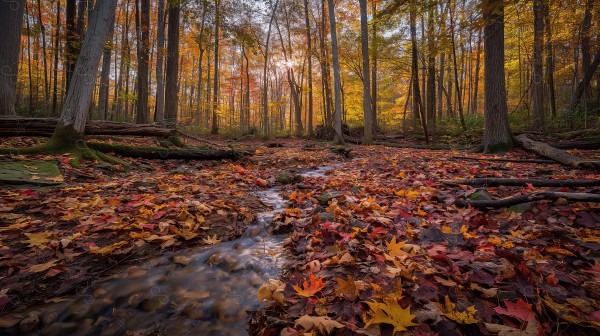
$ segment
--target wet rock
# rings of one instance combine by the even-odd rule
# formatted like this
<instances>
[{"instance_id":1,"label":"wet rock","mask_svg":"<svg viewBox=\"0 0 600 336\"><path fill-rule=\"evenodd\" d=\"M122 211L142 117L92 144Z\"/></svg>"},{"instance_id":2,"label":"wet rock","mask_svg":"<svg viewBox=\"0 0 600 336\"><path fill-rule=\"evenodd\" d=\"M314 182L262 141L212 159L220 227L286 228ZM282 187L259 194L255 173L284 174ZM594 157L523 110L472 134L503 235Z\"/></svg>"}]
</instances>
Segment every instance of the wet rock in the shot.
<instances>
[{"instance_id":1,"label":"wet rock","mask_svg":"<svg viewBox=\"0 0 600 336\"><path fill-rule=\"evenodd\" d=\"M79 328L79 324L76 322L57 322L45 327L42 331L40 335L70 335L76 332Z\"/></svg>"},{"instance_id":2,"label":"wet rock","mask_svg":"<svg viewBox=\"0 0 600 336\"><path fill-rule=\"evenodd\" d=\"M283 184L290 184L296 182L298 182L303 178L299 175L297 175L286 172L283 173L277 176L276 181Z\"/></svg>"},{"instance_id":3,"label":"wet rock","mask_svg":"<svg viewBox=\"0 0 600 336\"><path fill-rule=\"evenodd\" d=\"M272 234L277 235L287 234L293 231L293 224L291 223L286 223L280 222L275 224L271 231Z\"/></svg>"},{"instance_id":4,"label":"wet rock","mask_svg":"<svg viewBox=\"0 0 600 336\"><path fill-rule=\"evenodd\" d=\"M478 190L471 194L468 198L470 200L493 200L493 197L486 190L480 189L482 190Z\"/></svg>"},{"instance_id":5,"label":"wet rock","mask_svg":"<svg viewBox=\"0 0 600 336\"><path fill-rule=\"evenodd\" d=\"M30 315L21 321L19 325L19 328L22 333L28 333L35 329L39 324L40 320L39 315L37 314L30 314Z\"/></svg>"},{"instance_id":6,"label":"wet rock","mask_svg":"<svg viewBox=\"0 0 600 336\"><path fill-rule=\"evenodd\" d=\"M157 311L163 307L163 306L169 302L168 297L161 295L152 297L144 299L141 303L140 302L139 309L143 311L152 313Z\"/></svg>"},{"instance_id":7,"label":"wet rock","mask_svg":"<svg viewBox=\"0 0 600 336\"><path fill-rule=\"evenodd\" d=\"M329 192L321 194L322 195L317 196L317 199L321 205L326 206L328 205L330 201L341 196L345 194L345 192L341 191L332 191L334 192Z\"/></svg>"},{"instance_id":8,"label":"wet rock","mask_svg":"<svg viewBox=\"0 0 600 336\"><path fill-rule=\"evenodd\" d=\"M531 203L522 203L524 204L520 204L509 207L508 210L513 212L520 213L524 213L533 209L533 204Z\"/></svg>"}]
</instances>

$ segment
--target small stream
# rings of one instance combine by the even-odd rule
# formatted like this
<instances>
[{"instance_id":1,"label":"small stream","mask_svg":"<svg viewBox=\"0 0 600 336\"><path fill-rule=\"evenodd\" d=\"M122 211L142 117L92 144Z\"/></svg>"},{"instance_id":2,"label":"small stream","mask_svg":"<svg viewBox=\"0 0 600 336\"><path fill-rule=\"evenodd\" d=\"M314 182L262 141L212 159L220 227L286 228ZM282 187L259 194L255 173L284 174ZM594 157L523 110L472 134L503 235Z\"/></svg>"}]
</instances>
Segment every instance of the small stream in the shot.
<instances>
[{"instance_id":1,"label":"small stream","mask_svg":"<svg viewBox=\"0 0 600 336\"><path fill-rule=\"evenodd\" d=\"M257 297L257 289L267 280L278 276L285 261L283 250L283 236L270 235L269 229L273 216L287 207L287 202L281 197L279 187L256 192L262 202L273 209L257 214L257 219L240 238L212 246L197 247L153 258L141 265L131 266L119 273L59 302L49 303L37 310L35 315L39 317L39 324L30 335L124 335L129 331L135 334L155 330L170 336L181 335L247 335L247 311L260 309L262 304ZM337 166L333 165L321 167L300 175L306 177L320 177Z\"/></svg>"}]
</instances>

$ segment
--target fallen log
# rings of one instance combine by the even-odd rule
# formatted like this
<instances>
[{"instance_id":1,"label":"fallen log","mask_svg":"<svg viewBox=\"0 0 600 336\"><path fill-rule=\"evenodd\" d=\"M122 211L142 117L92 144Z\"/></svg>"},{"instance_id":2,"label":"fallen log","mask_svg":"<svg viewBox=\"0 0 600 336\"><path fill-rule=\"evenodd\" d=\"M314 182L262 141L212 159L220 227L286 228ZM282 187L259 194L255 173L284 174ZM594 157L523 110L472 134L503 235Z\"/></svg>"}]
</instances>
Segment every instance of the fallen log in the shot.
<instances>
[{"instance_id":1,"label":"fallen log","mask_svg":"<svg viewBox=\"0 0 600 336\"><path fill-rule=\"evenodd\" d=\"M546 191L548 192L540 192L503 199L497 200L462 200L456 201L456 206L463 207L471 206L479 209L508 207L520 204L544 200L550 200L554 201L560 199L564 199L570 202L587 202L600 203L600 194L584 193L554 192Z\"/></svg>"},{"instance_id":2,"label":"fallen log","mask_svg":"<svg viewBox=\"0 0 600 336\"><path fill-rule=\"evenodd\" d=\"M475 179L451 180L440 180L441 184L452 186L464 185L475 186L485 186L489 187L506 186L519 186L524 187L528 185L531 185L535 187L554 187L558 188L563 187L595 187L600 186L600 180L587 180L583 179L571 180L550 180L528 179L493 178L473 178Z\"/></svg>"},{"instance_id":3,"label":"fallen log","mask_svg":"<svg viewBox=\"0 0 600 336\"><path fill-rule=\"evenodd\" d=\"M541 156L546 157L566 165L578 168L600 168L600 161L585 160L565 152L563 150L555 148L545 143L532 140L528 138L524 133L516 137L522 147Z\"/></svg>"},{"instance_id":4,"label":"fallen log","mask_svg":"<svg viewBox=\"0 0 600 336\"><path fill-rule=\"evenodd\" d=\"M176 131L151 124L136 124L120 122L93 120L86 122L85 135L92 135L134 136L163 137L174 136ZM34 136L51 137L59 120L55 118L32 118L10 117L0 117L0 136Z\"/></svg>"},{"instance_id":5,"label":"fallen log","mask_svg":"<svg viewBox=\"0 0 600 336\"><path fill-rule=\"evenodd\" d=\"M600 149L600 140L595 140L597 141L580 141L574 142L558 143L548 144L551 146L555 148L562 149L569 149L592 150L596 150Z\"/></svg>"},{"instance_id":6,"label":"fallen log","mask_svg":"<svg viewBox=\"0 0 600 336\"><path fill-rule=\"evenodd\" d=\"M529 163L550 164L558 164L558 162L552 160L534 159L518 159L496 158L480 158L460 156L454 156L451 158L463 160L486 161L508 162L521 163Z\"/></svg>"},{"instance_id":7,"label":"fallen log","mask_svg":"<svg viewBox=\"0 0 600 336\"><path fill-rule=\"evenodd\" d=\"M211 150L189 149L184 149L174 150L163 148L138 147L115 145L110 145L102 143L88 142L88 146L98 151L106 153L112 153L127 157L151 159L169 160L173 159L190 160L209 160L232 159L238 159L255 153L255 150Z\"/></svg>"}]
</instances>

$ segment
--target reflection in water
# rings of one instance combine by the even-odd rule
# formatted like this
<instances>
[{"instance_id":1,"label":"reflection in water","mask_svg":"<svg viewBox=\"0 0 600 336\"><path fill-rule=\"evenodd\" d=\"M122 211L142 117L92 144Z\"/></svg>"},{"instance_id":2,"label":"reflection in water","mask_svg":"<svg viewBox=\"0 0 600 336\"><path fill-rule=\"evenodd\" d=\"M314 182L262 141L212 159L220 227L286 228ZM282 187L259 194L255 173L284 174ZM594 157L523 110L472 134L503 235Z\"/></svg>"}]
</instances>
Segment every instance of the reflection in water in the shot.
<instances>
[{"instance_id":1,"label":"reflection in water","mask_svg":"<svg viewBox=\"0 0 600 336\"><path fill-rule=\"evenodd\" d=\"M123 335L129 331L144 334L144 331L157 330L166 335L246 335L247 311L259 309L261 305L256 294L259 287L268 279L277 277L284 262L282 255L283 237L269 234L268 228L274 215L287 205L276 187L256 193L264 203L273 210L258 214L256 224L249 227L241 238L214 246L194 248L154 258L141 265L131 267L61 302L44 305L38 311L43 328L34 333L44 335ZM322 176L335 166L326 166L302 175L308 177Z\"/></svg>"}]
</instances>

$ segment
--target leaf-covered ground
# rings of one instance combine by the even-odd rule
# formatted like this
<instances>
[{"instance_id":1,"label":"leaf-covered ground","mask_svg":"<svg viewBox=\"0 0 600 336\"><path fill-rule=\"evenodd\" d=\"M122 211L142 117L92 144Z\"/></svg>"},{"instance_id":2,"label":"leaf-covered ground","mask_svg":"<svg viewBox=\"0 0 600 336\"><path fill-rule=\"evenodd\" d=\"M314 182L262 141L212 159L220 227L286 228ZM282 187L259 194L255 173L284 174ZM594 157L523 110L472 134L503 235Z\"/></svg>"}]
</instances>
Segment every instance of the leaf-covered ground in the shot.
<instances>
[{"instance_id":1,"label":"leaf-covered ground","mask_svg":"<svg viewBox=\"0 0 600 336\"><path fill-rule=\"evenodd\" d=\"M600 206L586 203L544 202L485 212L456 206L455 201L473 194L476 188L444 186L439 180L478 177L565 179L599 179L600 175L592 171L571 170L560 165L462 160L454 156L475 156L466 152L350 146L354 159L345 159L323 143L297 140L278 140L284 147L269 147L265 142L249 141L243 145L258 150L256 155L240 161L193 162L127 159L132 167L124 171L89 162L77 169L70 166L68 156L15 157L10 160L58 160L64 177L64 185L52 188L19 186L0 188L0 327L8 314L38 302L54 301L118 270L122 266L140 263L143 259L168 251L178 251L192 245L215 244L236 238L264 207L253 192L278 185L290 203L274 220L273 231L286 235L287 262L281 278L268 280L256 294L267 302L265 308L252 317L249 333L267 335L338 334L392 335L594 335L600 332ZM528 187L498 187L486 189L495 199L549 189ZM325 177L299 177L297 173L337 163ZM32 145L38 140L26 138L7 141L1 146ZM506 157L534 158L524 152L516 151ZM572 188L567 191L600 192L598 188ZM150 145L141 139L128 139L127 143ZM582 157L598 156L597 152L581 152Z\"/></svg>"},{"instance_id":2,"label":"leaf-covered ground","mask_svg":"<svg viewBox=\"0 0 600 336\"><path fill-rule=\"evenodd\" d=\"M287 265L285 278L272 280L261 287L260 298L271 301L251 331L263 335L339 334L390 335L404 332L411 335L593 335L600 333L600 208L598 204L555 202L543 202L486 212L456 206L454 200L467 197L476 190L471 187L447 187L438 182L443 179L490 177L562 179L574 178L599 179L600 175L591 171L571 170L559 165L473 161L452 158L461 155L474 155L460 152L354 147L356 159L338 166L325 178L309 178L285 190L292 205L279 219L280 226L286 224L290 232L286 245L292 259ZM528 187L498 187L487 189L492 196L499 198L549 189ZM523 152L517 151L507 155L514 158L533 158ZM571 188L572 190L599 193L600 189Z\"/></svg>"}]
</instances>

